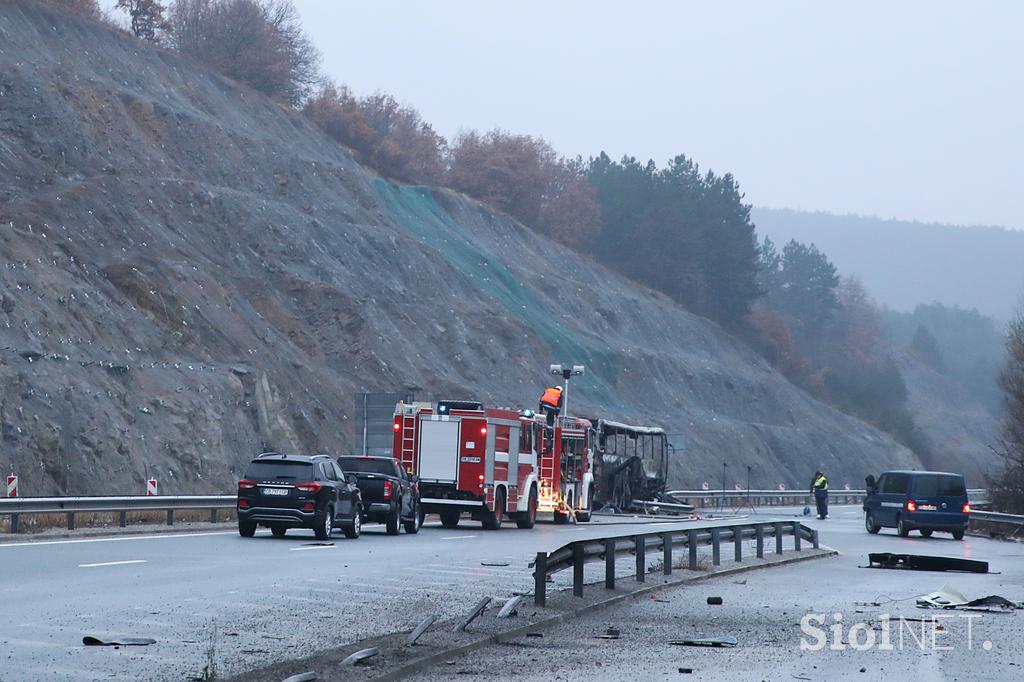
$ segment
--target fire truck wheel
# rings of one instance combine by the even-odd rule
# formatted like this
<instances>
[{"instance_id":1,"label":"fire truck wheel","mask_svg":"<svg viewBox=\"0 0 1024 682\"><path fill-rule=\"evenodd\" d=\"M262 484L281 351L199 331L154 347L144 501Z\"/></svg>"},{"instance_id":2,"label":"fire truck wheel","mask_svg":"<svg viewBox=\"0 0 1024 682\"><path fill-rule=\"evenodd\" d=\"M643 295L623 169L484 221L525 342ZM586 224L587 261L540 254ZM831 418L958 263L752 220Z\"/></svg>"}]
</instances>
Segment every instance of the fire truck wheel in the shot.
<instances>
[{"instance_id":1,"label":"fire truck wheel","mask_svg":"<svg viewBox=\"0 0 1024 682\"><path fill-rule=\"evenodd\" d=\"M498 488L495 498L495 508L493 513L484 518L483 525L486 530L500 530L505 512L506 505L504 488Z\"/></svg>"},{"instance_id":2,"label":"fire truck wheel","mask_svg":"<svg viewBox=\"0 0 1024 682\"><path fill-rule=\"evenodd\" d=\"M454 511L446 511L440 513L442 527L450 529L452 528L456 528L459 522L460 516L460 512Z\"/></svg>"},{"instance_id":3,"label":"fire truck wheel","mask_svg":"<svg viewBox=\"0 0 1024 682\"><path fill-rule=\"evenodd\" d=\"M569 516L566 514L560 513L556 511L553 515L553 519L555 524L566 524L569 520Z\"/></svg>"},{"instance_id":4,"label":"fire truck wheel","mask_svg":"<svg viewBox=\"0 0 1024 682\"><path fill-rule=\"evenodd\" d=\"M593 495L593 488L589 486L587 493L587 504L585 509L578 510L576 513L576 520L579 522L590 522L592 517Z\"/></svg>"},{"instance_id":5,"label":"fire truck wheel","mask_svg":"<svg viewBox=\"0 0 1024 682\"><path fill-rule=\"evenodd\" d=\"M529 497L527 511L521 512L517 515L516 523L518 528L523 529L529 529L534 527L536 519L538 504L538 500L536 487L532 487Z\"/></svg>"}]
</instances>

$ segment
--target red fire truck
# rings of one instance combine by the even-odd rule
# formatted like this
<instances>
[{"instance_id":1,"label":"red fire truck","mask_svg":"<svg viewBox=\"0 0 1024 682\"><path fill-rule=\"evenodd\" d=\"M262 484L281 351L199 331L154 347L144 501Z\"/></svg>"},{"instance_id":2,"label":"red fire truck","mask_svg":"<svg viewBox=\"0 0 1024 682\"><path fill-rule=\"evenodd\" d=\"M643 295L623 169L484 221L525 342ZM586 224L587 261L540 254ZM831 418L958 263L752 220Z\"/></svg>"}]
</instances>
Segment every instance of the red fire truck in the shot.
<instances>
[{"instance_id":1,"label":"red fire truck","mask_svg":"<svg viewBox=\"0 0 1024 682\"><path fill-rule=\"evenodd\" d=\"M567 522L573 515L577 521L590 521L594 489L592 468L594 430L590 420L568 417L558 419L553 429L546 428L544 421L529 410L520 411L506 408L486 408L477 401L398 402L394 416L394 457L411 473L419 477L423 513L438 513L445 528L455 528L464 512L488 529L499 529L505 516L514 520L519 528L532 528L539 512L552 512L555 522Z\"/></svg>"}]
</instances>

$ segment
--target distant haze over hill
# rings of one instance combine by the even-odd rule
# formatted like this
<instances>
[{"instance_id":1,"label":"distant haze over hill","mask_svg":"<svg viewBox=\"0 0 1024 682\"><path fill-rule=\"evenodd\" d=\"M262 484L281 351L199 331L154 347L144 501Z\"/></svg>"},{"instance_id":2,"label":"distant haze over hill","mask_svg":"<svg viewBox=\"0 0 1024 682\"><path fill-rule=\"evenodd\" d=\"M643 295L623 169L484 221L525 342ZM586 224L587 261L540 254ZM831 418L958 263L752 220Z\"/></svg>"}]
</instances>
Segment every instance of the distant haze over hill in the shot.
<instances>
[{"instance_id":1,"label":"distant haze over hill","mask_svg":"<svg viewBox=\"0 0 1024 682\"><path fill-rule=\"evenodd\" d=\"M1005 322L1024 296L1024 231L984 226L969 227L890 220L852 215L845 216L780 209L754 208L753 215L759 234L768 236L779 245L793 239L803 242L812 242L825 252L843 274L857 276L879 303L900 310L911 310L916 304L935 302L975 309Z\"/></svg>"}]
</instances>

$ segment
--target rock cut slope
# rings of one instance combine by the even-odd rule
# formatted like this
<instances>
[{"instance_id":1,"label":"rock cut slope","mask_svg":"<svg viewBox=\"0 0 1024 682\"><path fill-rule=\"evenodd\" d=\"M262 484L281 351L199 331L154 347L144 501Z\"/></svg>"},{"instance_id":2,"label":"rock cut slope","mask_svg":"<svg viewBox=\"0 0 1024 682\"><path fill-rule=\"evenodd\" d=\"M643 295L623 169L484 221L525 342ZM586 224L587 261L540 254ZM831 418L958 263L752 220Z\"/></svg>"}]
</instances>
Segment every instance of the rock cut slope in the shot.
<instances>
[{"instance_id":1,"label":"rock cut slope","mask_svg":"<svg viewBox=\"0 0 1024 682\"><path fill-rule=\"evenodd\" d=\"M18 2L0 4L0 428L0 467L18 471L25 494L142 492L144 477L156 475L166 493L229 490L245 461L262 448L338 452L354 444L350 409L354 392L419 387L425 393L528 406L537 400L549 361L585 362L589 373L572 387L572 411L660 423L674 435L673 484L718 483L726 461L731 486L752 466L754 483L804 485L815 467L824 466L840 484L885 467L919 465L912 454L875 429L817 402L787 382L754 353L713 324L462 196L438 189L392 185L365 170L300 116L171 53L150 48L111 31Z\"/></svg>"}]
</instances>

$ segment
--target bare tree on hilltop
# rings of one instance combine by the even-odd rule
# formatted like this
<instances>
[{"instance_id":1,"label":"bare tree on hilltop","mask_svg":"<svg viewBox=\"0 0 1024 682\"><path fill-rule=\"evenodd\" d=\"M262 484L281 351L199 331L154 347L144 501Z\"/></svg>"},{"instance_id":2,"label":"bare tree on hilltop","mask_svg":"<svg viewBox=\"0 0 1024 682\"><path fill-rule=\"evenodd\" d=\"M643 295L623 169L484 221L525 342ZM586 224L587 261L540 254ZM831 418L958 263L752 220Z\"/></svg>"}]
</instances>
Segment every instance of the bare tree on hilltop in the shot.
<instances>
[{"instance_id":1,"label":"bare tree on hilltop","mask_svg":"<svg viewBox=\"0 0 1024 682\"><path fill-rule=\"evenodd\" d=\"M993 505L996 510L1009 513L1024 513L1024 307L1022 307L1010 324L1007 340L1007 357L1006 364L1000 376L1000 384L1004 393L1006 410L1003 422L1003 441L1000 451L1004 464L1003 471L989 481Z\"/></svg>"},{"instance_id":2,"label":"bare tree on hilltop","mask_svg":"<svg viewBox=\"0 0 1024 682\"><path fill-rule=\"evenodd\" d=\"M234 79L245 83L275 99L296 106L301 105L320 81L319 66L320 54L302 30L300 17L290 0L175 0L169 12L171 42L176 49Z\"/></svg>"},{"instance_id":3,"label":"bare tree on hilltop","mask_svg":"<svg viewBox=\"0 0 1024 682\"><path fill-rule=\"evenodd\" d=\"M116 8L123 10L128 13L132 31L136 37L151 41L157 41L159 32L168 30L169 24L165 17L165 8L159 0L117 0Z\"/></svg>"}]
</instances>

